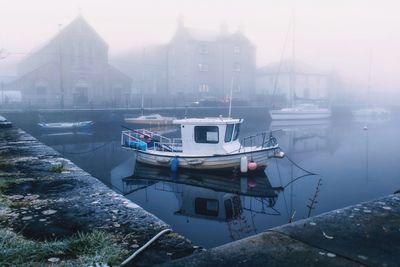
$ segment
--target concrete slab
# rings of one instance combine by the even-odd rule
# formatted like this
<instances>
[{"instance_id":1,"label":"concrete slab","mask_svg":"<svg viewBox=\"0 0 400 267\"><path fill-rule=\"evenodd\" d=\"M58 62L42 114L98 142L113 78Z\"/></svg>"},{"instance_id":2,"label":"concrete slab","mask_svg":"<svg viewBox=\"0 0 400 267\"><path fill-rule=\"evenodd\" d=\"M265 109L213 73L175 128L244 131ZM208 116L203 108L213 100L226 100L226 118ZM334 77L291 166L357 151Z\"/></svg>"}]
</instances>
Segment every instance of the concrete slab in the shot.
<instances>
[{"instance_id":1,"label":"concrete slab","mask_svg":"<svg viewBox=\"0 0 400 267\"><path fill-rule=\"evenodd\" d=\"M400 265L400 195L391 195L379 199L326 213L312 218L275 228L263 233L178 260L164 264L163 266L378 266L387 267Z\"/></svg>"},{"instance_id":2,"label":"concrete slab","mask_svg":"<svg viewBox=\"0 0 400 267\"><path fill-rule=\"evenodd\" d=\"M323 214L310 219L300 221L281 227L275 228L274 230L314 247L321 248L342 256L369 266L400 266L400 195L391 195L373 201L362 203L357 205Z\"/></svg>"},{"instance_id":3,"label":"concrete slab","mask_svg":"<svg viewBox=\"0 0 400 267\"><path fill-rule=\"evenodd\" d=\"M276 232L266 232L231 243L175 261L167 263L161 266L174 266L178 267L183 266L267 266L269 267L294 266L363 266L356 262L350 261L344 258L324 250L313 247Z\"/></svg>"},{"instance_id":4,"label":"concrete slab","mask_svg":"<svg viewBox=\"0 0 400 267\"><path fill-rule=\"evenodd\" d=\"M80 232L84 233L96 230L104 231L113 235L115 242L121 245L128 251L132 252L162 230L170 226L121 195L114 192L98 180L82 170L70 161L63 158L54 150L44 145L20 129L0 129L0 228L9 229L31 240L45 240L60 239L71 236ZM191 254L194 250L190 241L175 233L164 235L153 245L143 252L135 262L136 266L146 266L164 262Z\"/></svg>"}]
</instances>

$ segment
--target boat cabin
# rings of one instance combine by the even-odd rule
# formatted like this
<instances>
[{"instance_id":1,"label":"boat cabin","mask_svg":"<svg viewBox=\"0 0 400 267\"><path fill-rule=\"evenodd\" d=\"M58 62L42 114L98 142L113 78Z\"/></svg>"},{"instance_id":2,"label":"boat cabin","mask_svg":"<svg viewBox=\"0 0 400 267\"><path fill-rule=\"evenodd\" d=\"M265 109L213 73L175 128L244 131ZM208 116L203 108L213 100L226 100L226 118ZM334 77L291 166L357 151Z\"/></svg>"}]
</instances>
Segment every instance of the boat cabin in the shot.
<instances>
[{"instance_id":1,"label":"boat cabin","mask_svg":"<svg viewBox=\"0 0 400 267\"><path fill-rule=\"evenodd\" d=\"M229 118L217 117L215 118L194 118L175 120L174 119L173 124L180 125L182 144L182 149L184 154L202 155L225 154L239 149L240 147L239 137L240 125L243 121L243 119L235 119Z\"/></svg>"}]
</instances>

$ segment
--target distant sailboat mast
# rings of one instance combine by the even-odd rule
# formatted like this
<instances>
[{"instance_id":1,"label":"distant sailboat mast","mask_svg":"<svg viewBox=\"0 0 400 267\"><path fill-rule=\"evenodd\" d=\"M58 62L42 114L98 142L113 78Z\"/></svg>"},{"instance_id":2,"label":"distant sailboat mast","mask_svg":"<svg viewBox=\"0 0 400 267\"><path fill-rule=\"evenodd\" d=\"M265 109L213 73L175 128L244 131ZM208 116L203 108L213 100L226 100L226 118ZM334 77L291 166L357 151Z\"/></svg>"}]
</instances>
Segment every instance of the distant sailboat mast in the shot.
<instances>
[{"instance_id":1,"label":"distant sailboat mast","mask_svg":"<svg viewBox=\"0 0 400 267\"><path fill-rule=\"evenodd\" d=\"M292 60L290 76L290 85L289 104L292 109L294 105L295 87L296 78L295 69L295 9L293 9L292 12Z\"/></svg>"},{"instance_id":2,"label":"distant sailboat mast","mask_svg":"<svg viewBox=\"0 0 400 267\"><path fill-rule=\"evenodd\" d=\"M367 94L367 107L370 108L371 108L371 84L372 68L372 51L370 51L369 58L369 62L368 77Z\"/></svg>"},{"instance_id":3,"label":"distant sailboat mast","mask_svg":"<svg viewBox=\"0 0 400 267\"><path fill-rule=\"evenodd\" d=\"M144 116L144 95L142 92L141 101L141 116Z\"/></svg>"}]
</instances>

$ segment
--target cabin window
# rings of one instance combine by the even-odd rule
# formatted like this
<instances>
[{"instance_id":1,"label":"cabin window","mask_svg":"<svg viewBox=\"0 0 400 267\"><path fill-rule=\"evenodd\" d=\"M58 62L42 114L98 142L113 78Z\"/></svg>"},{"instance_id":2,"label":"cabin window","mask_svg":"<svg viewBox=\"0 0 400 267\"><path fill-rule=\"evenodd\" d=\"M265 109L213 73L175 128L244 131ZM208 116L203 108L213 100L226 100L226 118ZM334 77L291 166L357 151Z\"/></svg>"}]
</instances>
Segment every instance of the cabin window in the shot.
<instances>
[{"instance_id":1,"label":"cabin window","mask_svg":"<svg viewBox=\"0 0 400 267\"><path fill-rule=\"evenodd\" d=\"M235 124L235 125L233 137L233 141L237 140L239 135L240 129L240 124L239 123Z\"/></svg>"},{"instance_id":2,"label":"cabin window","mask_svg":"<svg viewBox=\"0 0 400 267\"><path fill-rule=\"evenodd\" d=\"M196 126L194 127L195 137L195 142L198 143L218 143L219 141L219 131L217 126Z\"/></svg>"},{"instance_id":3,"label":"cabin window","mask_svg":"<svg viewBox=\"0 0 400 267\"><path fill-rule=\"evenodd\" d=\"M233 132L234 126L234 124L227 124L225 135L224 141L226 142L230 142L232 139Z\"/></svg>"},{"instance_id":4,"label":"cabin window","mask_svg":"<svg viewBox=\"0 0 400 267\"><path fill-rule=\"evenodd\" d=\"M196 198L195 201L195 210L196 214L204 215L208 216L212 216L216 217L218 216L219 208L219 204L218 200L214 199L198 198Z\"/></svg>"}]
</instances>

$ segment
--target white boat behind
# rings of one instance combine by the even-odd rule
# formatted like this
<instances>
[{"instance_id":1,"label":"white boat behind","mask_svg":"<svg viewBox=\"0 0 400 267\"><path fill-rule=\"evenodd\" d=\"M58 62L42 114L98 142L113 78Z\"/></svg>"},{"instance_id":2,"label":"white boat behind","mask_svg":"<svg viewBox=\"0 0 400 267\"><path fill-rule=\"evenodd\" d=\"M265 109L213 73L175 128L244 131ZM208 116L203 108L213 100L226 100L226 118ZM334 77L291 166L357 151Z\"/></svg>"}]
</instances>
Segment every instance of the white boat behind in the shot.
<instances>
[{"instance_id":1,"label":"white boat behind","mask_svg":"<svg viewBox=\"0 0 400 267\"><path fill-rule=\"evenodd\" d=\"M0 128L8 128L12 127L12 123L2 116L0 116Z\"/></svg>"},{"instance_id":2,"label":"white boat behind","mask_svg":"<svg viewBox=\"0 0 400 267\"><path fill-rule=\"evenodd\" d=\"M219 118L194 118L178 120L173 121L174 124L180 125L181 135L180 139L175 138L171 139L143 129L122 131L121 144L124 148L133 149L136 153L136 161L154 166L169 167L176 170L180 168L200 170L230 170L239 169L244 172L266 167L268 159L272 157L283 157L284 153L280 151L279 145L271 133L260 133L243 139L239 143L239 130L243 119Z\"/></svg>"},{"instance_id":3,"label":"white boat behind","mask_svg":"<svg viewBox=\"0 0 400 267\"><path fill-rule=\"evenodd\" d=\"M374 107L372 108L366 108L353 111L352 112L354 117L361 117L380 118L389 117L391 114L392 113L388 110L384 108L378 107Z\"/></svg>"},{"instance_id":4,"label":"white boat behind","mask_svg":"<svg viewBox=\"0 0 400 267\"><path fill-rule=\"evenodd\" d=\"M65 122L45 123L38 123L38 125L41 129L48 130L70 130L85 129L89 128L94 124L93 121L81 121L77 122Z\"/></svg>"},{"instance_id":5,"label":"white boat behind","mask_svg":"<svg viewBox=\"0 0 400 267\"><path fill-rule=\"evenodd\" d=\"M133 124L144 125L159 125L157 126L172 125L173 121L177 119L176 117L171 117L163 116L159 114L152 114L150 115L143 115L138 117L124 118L125 122Z\"/></svg>"},{"instance_id":6,"label":"white boat behind","mask_svg":"<svg viewBox=\"0 0 400 267\"><path fill-rule=\"evenodd\" d=\"M301 120L322 119L326 119L331 117L331 113L330 109L326 108L321 108L316 105L312 104L302 104L289 108L285 108L278 110L271 110L270 113L272 120Z\"/></svg>"}]
</instances>

